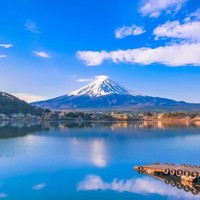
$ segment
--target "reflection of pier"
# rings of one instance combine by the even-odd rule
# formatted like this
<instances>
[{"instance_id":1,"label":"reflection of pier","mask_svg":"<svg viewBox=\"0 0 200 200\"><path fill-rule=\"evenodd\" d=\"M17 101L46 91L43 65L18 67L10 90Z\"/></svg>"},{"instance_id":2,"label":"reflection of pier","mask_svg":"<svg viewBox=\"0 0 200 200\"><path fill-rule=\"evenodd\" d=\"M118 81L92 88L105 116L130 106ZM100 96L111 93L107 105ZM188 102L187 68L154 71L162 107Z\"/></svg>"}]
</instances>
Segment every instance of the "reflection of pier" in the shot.
<instances>
[{"instance_id":1,"label":"reflection of pier","mask_svg":"<svg viewBox=\"0 0 200 200\"><path fill-rule=\"evenodd\" d=\"M196 166L186 165L184 164L180 166L179 165L169 164L167 163L163 165L156 163L152 165L139 166L135 166L134 169L140 173L142 173L148 175L166 183L167 184L171 185L173 187L177 187L178 189L182 189L186 192L190 192L194 195L200 195L200 167Z\"/></svg>"}]
</instances>

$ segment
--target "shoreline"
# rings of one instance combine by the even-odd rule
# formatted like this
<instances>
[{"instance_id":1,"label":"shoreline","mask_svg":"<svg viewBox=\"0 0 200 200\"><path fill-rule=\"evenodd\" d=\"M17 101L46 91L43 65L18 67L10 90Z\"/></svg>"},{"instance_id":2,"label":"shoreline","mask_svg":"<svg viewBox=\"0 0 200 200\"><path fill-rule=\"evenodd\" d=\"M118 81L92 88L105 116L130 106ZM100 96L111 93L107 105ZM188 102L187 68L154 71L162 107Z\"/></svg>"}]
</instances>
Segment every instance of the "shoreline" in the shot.
<instances>
[{"instance_id":1,"label":"shoreline","mask_svg":"<svg viewBox=\"0 0 200 200\"><path fill-rule=\"evenodd\" d=\"M78 119L74 118L76 119L41 119L29 120L25 119L13 120L0 120L0 124L2 122L12 122L10 123L19 122L169 122L173 123L180 122L200 122L200 119L187 119L181 118L183 119L178 118L174 118L156 119L141 119L141 118L129 120L101 120L95 119L97 120L90 120Z\"/></svg>"}]
</instances>

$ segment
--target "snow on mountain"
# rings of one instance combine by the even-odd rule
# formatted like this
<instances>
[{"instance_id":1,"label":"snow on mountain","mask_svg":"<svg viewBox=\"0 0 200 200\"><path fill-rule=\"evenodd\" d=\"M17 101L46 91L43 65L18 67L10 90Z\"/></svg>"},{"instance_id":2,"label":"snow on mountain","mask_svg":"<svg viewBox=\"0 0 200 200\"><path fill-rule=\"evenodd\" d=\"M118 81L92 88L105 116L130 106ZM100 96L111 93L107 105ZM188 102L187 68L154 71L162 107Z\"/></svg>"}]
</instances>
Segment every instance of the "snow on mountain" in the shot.
<instances>
[{"instance_id":1,"label":"snow on mountain","mask_svg":"<svg viewBox=\"0 0 200 200\"><path fill-rule=\"evenodd\" d=\"M108 76L102 75L97 77L97 79L91 83L75 91L71 92L68 96L82 96L98 97L111 94L116 94L129 95L136 96L140 96L142 95L138 93L127 89L115 82L111 80Z\"/></svg>"},{"instance_id":2,"label":"snow on mountain","mask_svg":"<svg viewBox=\"0 0 200 200\"><path fill-rule=\"evenodd\" d=\"M99 76L95 81L78 90L74 91L67 95L60 96L55 98L43 101L37 102L32 103L32 105L44 108L55 110L93 110L91 109L98 110L106 109L121 110L137 109L146 110L169 110L167 111L176 110L200 110L200 104L192 104L184 102L180 102L170 99L140 95L139 93L129 90L115 82L110 79L106 76Z\"/></svg>"}]
</instances>

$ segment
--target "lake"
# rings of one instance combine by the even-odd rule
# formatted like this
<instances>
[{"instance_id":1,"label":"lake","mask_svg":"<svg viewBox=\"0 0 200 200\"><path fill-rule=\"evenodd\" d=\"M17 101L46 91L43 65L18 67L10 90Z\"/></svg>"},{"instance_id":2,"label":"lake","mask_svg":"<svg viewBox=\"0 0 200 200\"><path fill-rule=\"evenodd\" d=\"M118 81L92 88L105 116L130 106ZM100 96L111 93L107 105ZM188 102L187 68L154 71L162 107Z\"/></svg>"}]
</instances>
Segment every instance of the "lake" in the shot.
<instances>
[{"instance_id":1,"label":"lake","mask_svg":"<svg viewBox=\"0 0 200 200\"><path fill-rule=\"evenodd\" d=\"M198 123L190 124L185 123L179 124L168 124L144 122L130 123L125 122L113 123L89 123L73 122L63 123L50 122L42 124L25 124L21 123L9 124L5 123L0 125L0 198L4 199L23 200L30 200L35 199L44 200L85 199L89 200L100 199L121 199L125 200L132 199L136 199L140 200L147 199L199 199L199 195L193 195L190 191L186 192L162 181L144 174L140 174L133 170L133 165L139 165L150 164L156 162L164 163L166 162L179 164L186 163L200 165L200 127Z\"/></svg>"}]
</instances>

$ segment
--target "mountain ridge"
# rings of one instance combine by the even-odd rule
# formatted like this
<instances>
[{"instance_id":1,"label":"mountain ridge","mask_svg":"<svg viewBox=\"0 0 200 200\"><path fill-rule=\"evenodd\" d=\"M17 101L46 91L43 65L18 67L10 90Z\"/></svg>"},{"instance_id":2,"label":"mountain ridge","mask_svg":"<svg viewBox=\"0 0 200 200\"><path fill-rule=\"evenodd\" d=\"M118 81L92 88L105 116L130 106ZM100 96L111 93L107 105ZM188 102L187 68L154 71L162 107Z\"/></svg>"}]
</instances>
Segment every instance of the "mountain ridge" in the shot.
<instances>
[{"instance_id":1,"label":"mountain ridge","mask_svg":"<svg viewBox=\"0 0 200 200\"><path fill-rule=\"evenodd\" d=\"M111 109L119 110L126 109L141 109L150 110L154 109L169 110L200 110L200 104L195 104L189 103L182 101L177 101L170 99L166 98L146 96L132 90L127 89L119 84L113 81L107 76L99 76L96 80L89 84L83 87L68 94L64 95L51 99L32 103L32 105L38 106L43 108L55 110L85 110L89 109L94 110Z\"/></svg>"},{"instance_id":2,"label":"mountain ridge","mask_svg":"<svg viewBox=\"0 0 200 200\"><path fill-rule=\"evenodd\" d=\"M12 95L5 92L0 91L0 113L7 114L16 114L20 113L24 114L43 115L41 114L45 111L41 108L40 108L33 106L22 100Z\"/></svg>"}]
</instances>

